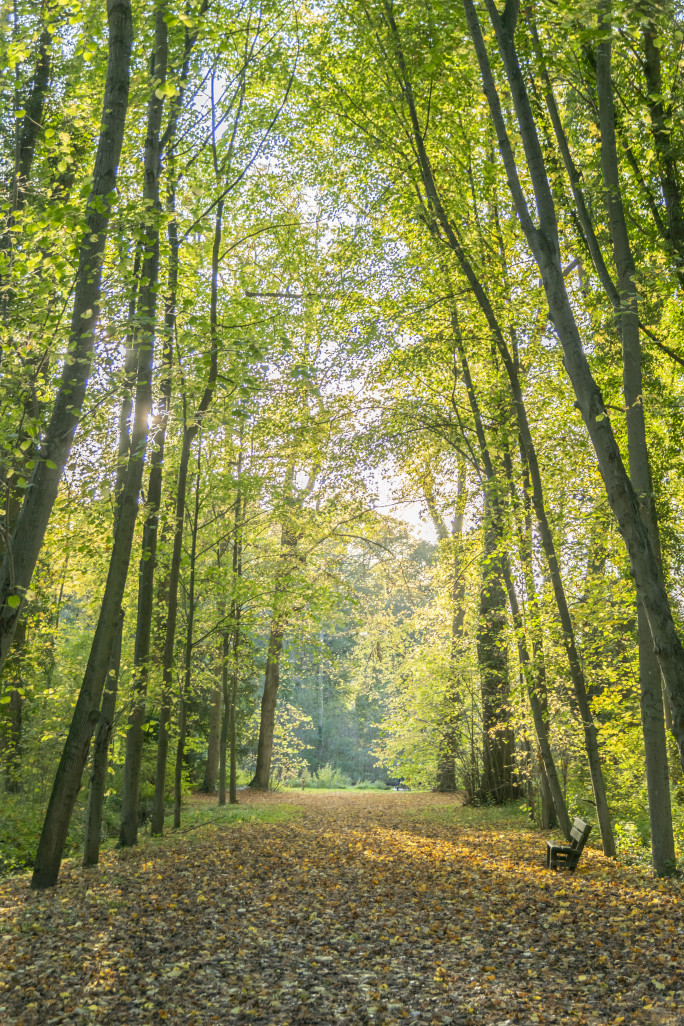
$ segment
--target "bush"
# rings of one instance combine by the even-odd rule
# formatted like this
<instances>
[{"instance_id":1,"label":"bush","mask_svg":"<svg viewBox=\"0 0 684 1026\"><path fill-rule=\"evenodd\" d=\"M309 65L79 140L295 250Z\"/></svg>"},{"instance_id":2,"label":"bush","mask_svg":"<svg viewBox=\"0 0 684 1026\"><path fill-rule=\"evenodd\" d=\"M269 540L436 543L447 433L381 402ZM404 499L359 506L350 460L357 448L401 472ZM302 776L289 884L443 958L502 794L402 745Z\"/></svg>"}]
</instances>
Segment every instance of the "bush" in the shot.
<instances>
[{"instance_id":1,"label":"bush","mask_svg":"<svg viewBox=\"0 0 684 1026\"><path fill-rule=\"evenodd\" d=\"M310 778L306 779L306 786L323 789L334 789L347 788L351 786L351 778L344 773L338 770L333 768L331 764L327 764L312 774Z\"/></svg>"},{"instance_id":2,"label":"bush","mask_svg":"<svg viewBox=\"0 0 684 1026\"><path fill-rule=\"evenodd\" d=\"M365 790L387 790L387 785L385 781L379 779L374 781L363 780L359 781L354 785L356 789Z\"/></svg>"}]
</instances>

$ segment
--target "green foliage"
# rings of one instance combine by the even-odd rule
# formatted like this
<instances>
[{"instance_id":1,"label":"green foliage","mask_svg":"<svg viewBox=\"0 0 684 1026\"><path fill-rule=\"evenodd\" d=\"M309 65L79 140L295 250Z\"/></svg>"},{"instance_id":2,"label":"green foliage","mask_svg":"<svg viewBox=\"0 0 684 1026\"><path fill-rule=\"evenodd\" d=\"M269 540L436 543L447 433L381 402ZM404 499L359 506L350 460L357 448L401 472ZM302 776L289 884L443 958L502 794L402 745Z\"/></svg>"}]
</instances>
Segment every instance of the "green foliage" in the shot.
<instances>
[{"instance_id":1,"label":"green foliage","mask_svg":"<svg viewBox=\"0 0 684 1026\"><path fill-rule=\"evenodd\" d=\"M628 559L605 502L603 482L567 378L539 279L513 206L460 4L363 3L209 5L199 14L172 0L165 6L171 71L163 84L147 81L153 43L152 7L137 12L133 87L105 268L93 366L78 429L29 592L6 599L11 610L23 603L27 641L4 668L0 691L0 728L5 784L23 791L0 794L0 852L6 871L29 864L91 645L112 546L118 419L126 392L125 353L145 316L130 305L141 284L135 255L152 221L161 227L157 356L152 390L157 417L163 389L171 388L140 801L149 810L153 792L166 610L164 590L172 555L175 497L185 425L200 405L216 354L216 383L199 433L197 582L186 694L187 734L182 771L184 799L201 782L209 743L209 709L223 670L223 631L241 630L225 668L236 681L239 782L252 779L269 633L275 624L284 634L272 773L274 786L382 788L384 772L431 789L449 758L460 794L477 794L485 744L477 631L483 568L483 455L472 398L476 396L503 511L502 541L522 611L522 635L544 671L551 743L570 810L593 817L583 733L568 680L566 647L530 500L529 472L521 455L513 399L491 326L426 194L410 133L412 95L441 205L513 351L540 467L545 503L590 695L621 857L643 862L650 844L639 699L635 597ZM1 556L37 464L57 468L41 448L63 367L72 367L67 317L90 180L106 60L105 7L85 1L63 18L58 5L20 3L0 29L0 54L14 78L0 105L0 412ZM682 274L663 175L682 166L681 11L614 7L612 73L620 107L620 173L632 241L644 356L643 403L666 577L676 606L684 567L684 415ZM613 272L595 103L596 8L545 5L517 33L557 208L567 288L587 355L627 462L619 324L578 225L575 202L544 103L548 77L607 266ZM117 834L126 728L134 697L134 630L144 501L124 601L124 642L102 831L109 840ZM539 814L539 759L516 632L510 615L500 630L513 681L505 712L516 739L516 772ZM177 144L161 156L163 211L143 203L140 170L149 86L177 121ZM190 547L181 556L180 604L172 686L171 752L175 747L189 613ZM32 119L28 110L41 32L49 29L51 66L42 115ZM666 124L656 130L659 99L647 81L644 46L649 34L658 50ZM30 123L39 128L27 182L16 181L19 133ZM219 196L225 203L216 293L209 272ZM684 848L681 777L673 774L675 828L680 858ZM239 575L232 561L237 495L244 502ZM67 848L78 845L86 793L85 778ZM179 236L179 265L172 266L171 226ZM174 270L178 275L175 313L167 305ZM171 366L164 366L162 340L173 340ZM523 190L533 195L520 150ZM188 32L198 35L187 61Z\"/></svg>"},{"instance_id":2,"label":"green foliage","mask_svg":"<svg viewBox=\"0 0 684 1026\"><path fill-rule=\"evenodd\" d=\"M326 764L308 778L305 782L307 786L319 789L345 789L350 787L352 782L350 777L328 764Z\"/></svg>"}]
</instances>

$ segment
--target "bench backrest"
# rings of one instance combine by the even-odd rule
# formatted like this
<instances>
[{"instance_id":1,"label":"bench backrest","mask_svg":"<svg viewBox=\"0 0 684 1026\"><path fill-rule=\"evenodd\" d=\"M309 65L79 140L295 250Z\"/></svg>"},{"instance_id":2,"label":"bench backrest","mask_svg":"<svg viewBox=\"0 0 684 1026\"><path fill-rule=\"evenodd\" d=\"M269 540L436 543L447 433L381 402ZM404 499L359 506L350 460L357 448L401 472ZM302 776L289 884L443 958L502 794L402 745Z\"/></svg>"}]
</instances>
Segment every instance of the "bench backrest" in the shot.
<instances>
[{"instance_id":1,"label":"bench backrest","mask_svg":"<svg viewBox=\"0 0 684 1026\"><path fill-rule=\"evenodd\" d=\"M579 818L575 818L573 824L571 831L571 847L579 853L581 852L587 840L592 828L591 825L586 823Z\"/></svg>"}]
</instances>

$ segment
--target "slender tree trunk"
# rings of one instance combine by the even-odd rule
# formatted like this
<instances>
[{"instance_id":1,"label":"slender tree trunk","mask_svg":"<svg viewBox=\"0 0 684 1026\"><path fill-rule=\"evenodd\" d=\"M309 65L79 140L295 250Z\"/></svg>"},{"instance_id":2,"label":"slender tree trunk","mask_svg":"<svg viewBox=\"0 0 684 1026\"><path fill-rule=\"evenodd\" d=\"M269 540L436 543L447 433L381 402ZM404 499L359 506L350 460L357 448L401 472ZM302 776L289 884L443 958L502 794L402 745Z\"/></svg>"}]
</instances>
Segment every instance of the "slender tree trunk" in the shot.
<instances>
[{"instance_id":1,"label":"slender tree trunk","mask_svg":"<svg viewBox=\"0 0 684 1026\"><path fill-rule=\"evenodd\" d=\"M260 730L255 773L249 787L261 790L268 790L273 749L273 738L280 677L280 661L282 653L285 626L274 618L271 625L267 654L264 687L261 703Z\"/></svg>"},{"instance_id":2,"label":"slender tree trunk","mask_svg":"<svg viewBox=\"0 0 684 1026\"><path fill-rule=\"evenodd\" d=\"M222 689L219 685L211 692L209 701L210 705L208 742L207 759L204 778L201 790L207 794L216 794L220 748L220 738L223 703L223 694Z\"/></svg>"},{"instance_id":3,"label":"slender tree trunk","mask_svg":"<svg viewBox=\"0 0 684 1026\"><path fill-rule=\"evenodd\" d=\"M653 551L660 562L660 542L654 501L645 425L638 301L636 274L621 195L616 139L611 64L611 44L610 3L603 2L600 17L602 32L597 51L597 89L601 135L601 161L619 296L619 325L622 342L623 390L626 412L630 479L639 499L641 516ZM647 616L642 602L638 600L638 633L641 709L649 806L653 869L659 876L671 873L675 866L675 855L661 677Z\"/></svg>"},{"instance_id":4,"label":"slender tree trunk","mask_svg":"<svg viewBox=\"0 0 684 1026\"><path fill-rule=\"evenodd\" d=\"M160 410L153 442L147 500L147 514L143 530L142 553L139 570L138 607L134 656L134 696L127 729L119 845L125 847L137 844L138 807L143 748L143 729L150 659L159 517L161 504L164 454L172 390L173 360L173 343L176 326L179 250L178 228L176 219L175 142L179 114L184 101L185 88L182 84L180 93L170 101L169 120L162 139L167 153L167 210L169 217L167 232L169 247L168 270L168 291L165 306L163 364L160 387L161 397ZM197 30L193 33L186 30L181 82L187 81L191 53L197 40ZM208 0L203 1L198 15L203 16L208 5Z\"/></svg>"},{"instance_id":5,"label":"slender tree trunk","mask_svg":"<svg viewBox=\"0 0 684 1026\"><path fill-rule=\"evenodd\" d=\"M452 792L457 790L456 761L459 745L459 722L461 715L461 700L458 662L462 655L465 611L465 574L462 566L464 513L467 494L465 460L459 459L455 513L449 531L437 508L431 481L426 481L423 489L427 505L440 542L449 541L452 552L452 610L449 678L447 682L440 747L437 789L441 792Z\"/></svg>"},{"instance_id":6,"label":"slender tree trunk","mask_svg":"<svg viewBox=\"0 0 684 1026\"><path fill-rule=\"evenodd\" d=\"M485 493L484 542L477 637L478 662L480 671L483 729L483 771L480 798L502 804L512 799L512 776L514 745L509 706L510 689L506 629L506 597L502 579L503 575L501 545L503 541L493 521L494 514L489 499Z\"/></svg>"},{"instance_id":7,"label":"slender tree trunk","mask_svg":"<svg viewBox=\"0 0 684 1026\"><path fill-rule=\"evenodd\" d=\"M238 690L240 675L240 649L242 602L240 595L240 589L243 567L242 561L243 545L243 528L246 505L246 495L244 495L241 475L242 467L242 451L239 452L236 475L237 483L232 567L234 584L236 592L231 604L231 616L233 627L232 645L233 661L231 677L230 702L228 713L228 741L230 757L229 776L229 804L237 804L237 732L236 728L237 714ZM224 689L224 701L228 698L227 693Z\"/></svg>"},{"instance_id":8,"label":"slender tree trunk","mask_svg":"<svg viewBox=\"0 0 684 1026\"><path fill-rule=\"evenodd\" d=\"M232 645L233 662L230 678L230 692L228 696L227 683L224 692L224 702L229 698L229 705L227 715L227 738L229 754L229 804L237 804L237 732L236 728L238 691L240 672L240 639L241 629L240 625L242 606L240 600L233 600L232 618L233 622ZM241 559L242 541L240 533L238 545L238 557L237 576L238 582L242 572Z\"/></svg>"},{"instance_id":9,"label":"slender tree trunk","mask_svg":"<svg viewBox=\"0 0 684 1026\"><path fill-rule=\"evenodd\" d=\"M565 645L575 693L581 712L604 853L614 856L615 847L602 773L596 733L587 698L582 669L574 641L572 622L568 610L551 532L545 529L548 525L542 499L541 483L534 450L515 364L510 355L491 304L460 243L455 230L444 209L435 181L419 121L396 26L392 12L388 9L387 18L403 83L404 97L408 106L421 176L431 210L459 264L486 318L509 377L518 424L532 476L535 514L540 518L540 531L552 579L565 639ZM479 23L471 0L463 0L481 67L483 54L486 62L486 51L479 32ZM490 70L488 78L483 70L486 91L500 141L499 123L504 124L498 107L499 122L492 106L492 94L498 105L498 99ZM558 267L561 285L565 288L559 258ZM525 211L524 201L518 212Z\"/></svg>"},{"instance_id":10,"label":"slender tree trunk","mask_svg":"<svg viewBox=\"0 0 684 1026\"><path fill-rule=\"evenodd\" d=\"M197 467L194 507L192 525L188 592L184 682L180 685L179 702L179 732L174 779L174 828L178 829L181 824L182 782L182 773L187 726L187 696L189 695L192 677L192 658L195 609L196 604L195 595L196 559L199 524L201 481L201 433L198 440Z\"/></svg>"},{"instance_id":11,"label":"slender tree trunk","mask_svg":"<svg viewBox=\"0 0 684 1026\"><path fill-rule=\"evenodd\" d=\"M501 562L501 569L515 628L520 665L526 681L533 720L544 763L544 768L560 825L566 837L570 839L570 824L565 801L558 777L549 740L547 721L544 714L545 698L545 680L542 663L538 661L533 666L528 652L525 629L510 569L508 558L504 550ZM485 432L483 422L466 355L456 311L452 312L452 325L454 338L460 354L462 372L475 424L477 438L486 476L488 480L492 504L496 510L496 523L503 523L503 510L497 509L502 500L501 490L498 483ZM505 544L502 536L501 545Z\"/></svg>"},{"instance_id":12,"label":"slender tree trunk","mask_svg":"<svg viewBox=\"0 0 684 1026\"><path fill-rule=\"evenodd\" d=\"M237 737L236 726L239 677L240 635L240 622L241 604L236 604L233 635L233 665L231 677L230 702L228 721L228 740L230 761L229 770L229 804L237 804Z\"/></svg>"},{"instance_id":13,"label":"slender tree trunk","mask_svg":"<svg viewBox=\"0 0 684 1026\"><path fill-rule=\"evenodd\" d=\"M160 510L161 506L164 454L171 399L173 363L173 341L176 317L178 263L178 235L175 217L175 187L172 182L169 186L167 207L170 219L167 231L169 244L168 291L165 305L162 379L160 384L161 402L151 451L146 508L147 512L143 528L142 549L138 574L138 600L134 649L133 696L126 736L119 846L128 847L137 844L138 808L143 749L143 730L151 654L151 643Z\"/></svg>"},{"instance_id":14,"label":"slender tree trunk","mask_svg":"<svg viewBox=\"0 0 684 1026\"><path fill-rule=\"evenodd\" d=\"M51 67L51 52L52 36L47 28L43 28L38 43L38 53L29 91L23 103L24 113L18 124L18 130L16 152L17 157L12 192L14 213L24 207L27 186L30 180L38 138L43 129L43 113L48 90Z\"/></svg>"},{"instance_id":15,"label":"slender tree trunk","mask_svg":"<svg viewBox=\"0 0 684 1026\"><path fill-rule=\"evenodd\" d=\"M287 510L281 529L280 554L282 569L277 572L273 598L273 610L271 620L265 672L264 687L261 703L260 724L255 774L249 786L254 789L267 790L269 786L276 709L280 678L280 663L287 620L286 605L289 579L297 559L297 548L300 537L293 524L291 517L296 508L301 508L303 493L297 499L293 494L295 464L290 464L287 470L284 486Z\"/></svg>"},{"instance_id":16,"label":"slender tree trunk","mask_svg":"<svg viewBox=\"0 0 684 1026\"><path fill-rule=\"evenodd\" d=\"M230 635L227 628L222 632L222 657L221 661L222 671L222 682L221 686L223 698L223 715L221 725L219 771L219 796L218 805L223 807L226 803L227 761L227 750L229 735L229 720L231 704L228 682L228 662L230 654Z\"/></svg>"},{"instance_id":17,"label":"slender tree trunk","mask_svg":"<svg viewBox=\"0 0 684 1026\"><path fill-rule=\"evenodd\" d=\"M99 719L95 735L86 819L83 866L98 864L103 806L109 745L114 717L120 669L123 623L123 612L121 612L113 645L109 669L104 689ZM135 384L137 365L137 354L135 344L135 330L136 294L134 289L129 305L129 331L126 346L124 392L119 419L118 460L114 493L115 497L115 508L113 530L116 534L127 475L127 466L130 461L130 421L133 405L132 391Z\"/></svg>"},{"instance_id":18,"label":"slender tree trunk","mask_svg":"<svg viewBox=\"0 0 684 1026\"><path fill-rule=\"evenodd\" d=\"M137 376L135 410L128 466L118 508L116 529L102 604L86 670L55 780L39 843L31 887L38 888L53 886L56 882L69 824L88 754L92 733L99 717L99 706L115 640L130 559L142 478L152 397L151 392L158 255L158 232L156 219L152 217L147 232L145 255L142 268L143 280L139 293L138 316L141 321L136 343L137 357ZM149 106L145 161L145 196L156 195L159 169L158 140L163 100L156 96L156 83ZM155 53L165 62L165 23L158 17L157 30L163 34L164 46Z\"/></svg>"},{"instance_id":19,"label":"slender tree trunk","mask_svg":"<svg viewBox=\"0 0 684 1026\"><path fill-rule=\"evenodd\" d=\"M29 586L80 416L92 361L95 331L99 311L102 263L112 205L116 196L116 180L128 103L132 24L130 0L108 0L109 49L102 121L93 173L93 185L86 213L86 227L80 247L67 358L51 416L12 537L0 569L0 669L8 655L26 590ZM7 603L9 598L19 598L19 605Z\"/></svg>"},{"instance_id":20,"label":"slender tree trunk","mask_svg":"<svg viewBox=\"0 0 684 1026\"><path fill-rule=\"evenodd\" d=\"M171 697L174 664L179 582L182 548L188 465L192 443L213 398L218 372L218 347L219 343L217 314L218 274L222 236L222 223L224 204L222 199L217 203L212 256L212 285L210 315L210 334L211 338L210 365L206 386L192 422L188 423L186 400L183 396L184 412L184 427L177 483L174 536L171 566L169 574L168 600L162 674L162 703L160 712L154 799L151 826L152 834L163 834L168 744L168 731L171 713Z\"/></svg>"},{"instance_id":21,"label":"slender tree trunk","mask_svg":"<svg viewBox=\"0 0 684 1026\"><path fill-rule=\"evenodd\" d=\"M97 865L99 860L103 806L107 774L109 747L112 734L120 669L123 625L123 613L119 619L108 675L103 694L101 709L93 746L92 766L87 807L83 862L84 867Z\"/></svg>"},{"instance_id":22,"label":"slender tree trunk","mask_svg":"<svg viewBox=\"0 0 684 1026\"><path fill-rule=\"evenodd\" d=\"M538 761L539 769L541 801L540 824L542 830L548 830L552 829L557 825L554 802L543 760L540 751Z\"/></svg>"},{"instance_id":23,"label":"slender tree trunk","mask_svg":"<svg viewBox=\"0 0 684 1026\"><path fill-rule=\"evenodd\" d=\"M533 534L529 476L523 448L521 442L521 454L523 467L524 523L520 532L520 552L528 604L528 621L532 638L532 658L534 670L534 683L528 693L539 746L539 753L541 805L541 829L549 829L561 823L566 837L570 840L570 823L564 799L556 773L555 762L550 754L545 757L541 752L542 747L550 753L549 713L545 655L541 627L541 610L534 573L533 558ZM512 477L510 483L513 488Z\"/></svg>"},{"instance_id":24,"label":"slender tree trunk","mask_svg":"<svg viewBox=\"0 0 684 1026\"><path fill-rule=\"evenodd\" d=\"M175 643L181 558L182 554L183 522L187 484L187 472L191 445L195 431L186 427L184 428L177 484L174 537L168 584L168 595L164 642L162 676L162 699L159 721L154 796L151 820L151 834L163 834L166 790L166 776L175 656Z\"/></svg>"},{"instance_id":25,"label":"slender tree trunk","mask_svg":"<svg viewBox=\"0 0 684 1026\"><path fill-rule=\"evenodd\" d=\"M600 390L591 373L565 285L561 261L555 205L530 103L514 43L514 32L518 11L516 3L507 8L505 18L500 16L491 0L487 0L487 6L508 80L529 172L531 176L539 225L532 218L518 175L513 153L476 10L472 0L463 0L471 36L474 44L509 186L518 217L540 271L551 318L563 348L565 368L572 384L578 406L595 450L608 499L626 546L640 601L647 617L671 708L674 734L684 766L684 650L676 630L660 566L641 517L638 498L626 471Z\"/></svg>"}]
</instances>

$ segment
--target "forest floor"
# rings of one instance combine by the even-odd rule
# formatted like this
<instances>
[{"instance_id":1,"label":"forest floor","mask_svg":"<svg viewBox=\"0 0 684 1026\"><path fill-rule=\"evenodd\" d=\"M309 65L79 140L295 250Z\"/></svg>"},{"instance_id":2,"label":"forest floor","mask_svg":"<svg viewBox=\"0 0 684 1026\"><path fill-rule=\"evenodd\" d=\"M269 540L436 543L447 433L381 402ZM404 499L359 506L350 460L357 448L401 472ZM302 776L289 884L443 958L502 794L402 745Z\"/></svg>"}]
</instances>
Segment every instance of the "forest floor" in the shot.
<instances>
[{"instance_id":1,"label":"forest floor","mask_svg":"<svg viewBox=\"0 0 684 1026\"><path fill-rule=\"evenodd\" d=\"M83 871L75 861L65 862L57 889L31 893L28 875L0 883L0 1023L4 1026L52 1026L56 1024L210 1024L273 1026L440 1024L508 1026L512 1024L684 1024L684 891L680 881L656 881L610 862L594 849L587 849L574 876L545 870L545 836L523 826L492 826L492 817L459 816L452 798L434 794L329 792L255 794L240 791L240 803L249 808L273 807L274 821L198 828L123 852L105 852L98 868Z\"/></svg>"}]
</instances>

